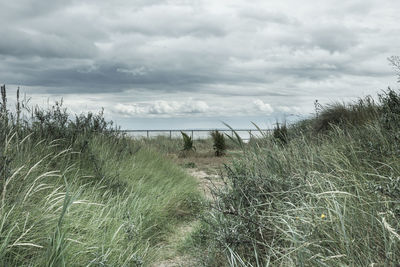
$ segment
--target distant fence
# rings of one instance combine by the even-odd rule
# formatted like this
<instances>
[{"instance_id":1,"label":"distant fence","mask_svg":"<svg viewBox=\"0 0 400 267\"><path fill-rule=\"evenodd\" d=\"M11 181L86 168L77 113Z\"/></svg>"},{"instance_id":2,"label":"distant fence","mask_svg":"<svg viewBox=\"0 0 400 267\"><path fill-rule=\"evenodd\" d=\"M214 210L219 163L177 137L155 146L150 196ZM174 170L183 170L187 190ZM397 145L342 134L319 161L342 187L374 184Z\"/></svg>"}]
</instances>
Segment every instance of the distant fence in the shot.
<instances>
[{"instance_id":1,"label":"distant fence","mask_svg":"<svg viewBox=\"0 0 400 267\"><path fill-rule=\"evenodd\" d=\"M165 136L171 138L169 139L181 137L181 131L191 136L193 140L200 139L204 139L210 137L210 132L217 130L217 131L233 136L235 131L243 140L248 140L253 137L260 137L264 134L268 134L272 132L272 129L232 129L234 130L228 129L177 129L163 130L122 130L120 131L126 133L132 137L151 138L159 136Z\"/></svg>"}]
</instances>

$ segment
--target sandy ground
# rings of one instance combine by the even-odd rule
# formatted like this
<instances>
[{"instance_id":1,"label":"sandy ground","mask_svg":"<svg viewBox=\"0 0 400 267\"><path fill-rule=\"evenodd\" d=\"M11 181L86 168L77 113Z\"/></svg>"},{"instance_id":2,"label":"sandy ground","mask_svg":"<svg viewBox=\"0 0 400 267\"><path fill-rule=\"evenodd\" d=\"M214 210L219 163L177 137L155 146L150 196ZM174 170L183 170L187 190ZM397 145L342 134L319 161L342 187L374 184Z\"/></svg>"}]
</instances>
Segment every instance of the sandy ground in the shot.
<instances>
[{"instance_id":1,"label":"sandy ground","mask_svg":"<svg viewBox=\"0 0 400 267\"><path fill-rule=\"evenodd\" d=\"M213 200L213 195L212 197L211 191L213 188L222 186L223 184L221 180L219 179L219 175L213 174L208 174L204 171L202 170L192 169L188 169L189 174L196 178L198 180L199 184L199 189L204 193L205 197L209 200Z\"/></svg>"},{"instance_id":2,"label":"sandy ground","mask_svg":"<svg viewBox=\"0 0 400 267\"><path fill-rule=\"evenodd\" d=\"M169 238L169 242L163 248L165 255L171 254L171 258L158 262L152 264L151 267L177 267L196 266L196 260L190 257L191 256L174 255L175 251L175 245L183 241L193 230L195 226L198 222L194 221L184 225L181 225L173 235ZM199 188L204 194L204 195L208 200L212 201L213 199L211 192L212 188L220 186L223 184L220 180L218 175L214 174L207 174L205 171L194 168L189 169L185 169L189 172L188 173L194 177L198 180Z\"/></svg>"}]
</instances>

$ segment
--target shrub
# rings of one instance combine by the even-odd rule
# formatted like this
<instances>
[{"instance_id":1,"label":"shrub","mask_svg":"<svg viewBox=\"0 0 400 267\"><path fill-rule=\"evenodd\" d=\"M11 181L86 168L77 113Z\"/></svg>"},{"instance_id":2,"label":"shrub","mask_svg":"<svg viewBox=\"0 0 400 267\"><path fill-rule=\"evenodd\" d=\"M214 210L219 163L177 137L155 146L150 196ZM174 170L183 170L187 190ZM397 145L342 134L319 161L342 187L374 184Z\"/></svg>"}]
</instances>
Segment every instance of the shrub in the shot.
<instances>
[{"instance_id":1,"label":"shrub","mask_svg":"<svg viewBox=\"0 0 400 267\"><path fill-rule=\"evenodd\" d=\"M78 135L83 134L87 135L94 133L108 134L113 135L117 134L117 128L113 128L113 121L106 121L104 117L104 112L103 108L98 114L90 112L86 114L75 115L75 119L73 120L69 117L71 117L66 108L63 108L63 103L62 102L55 102L55 104L48 109L42 109L38 107L35 107L31 121L31 127L34 132L41 135L40 137L63 138L74 141Z\"/></svg>"},{"instance_id":2,"label":"shrub","mask_svg":"<svg viewBox=\"0 0 400 267\"><path fill-rule=\"evenodd\" d=\"M380 116L380 120L383 125L384 128L388 130L392 129L396 129L399 127L400 119L400 95L390 88L388 88L388 90L379 95L380 107L379 106Z\"/></svg>"},{"instance_id":3,"label":"shrub","mask_svg":"<svg viewBox=\"0 0 400 267\"><path fill-rule=\"evenodd\" d=\"M332 129L332 126L337 126L342 127L348 125L356 126L363 125L376 119L378 115L378 106L371 97L367 97L359 100L357 102L349 104L339 103L335 103L322 107L317 117L314 122L314 128L316 132L323 132Z\"/></svg>"},{"instance_id":4,"label":"shrub","mask_svg":"<svg viewBox=\"0 0 400 267\"><path fill-rule=\"evenodd\" d=\"M183 147L182 151L195 151L196 149L193 144L193 141L191 137L185 133L183 132L181 132L183 139Z\"/></svg>"},{"instance_id":5,"label":"shrub","mask_svg":"<svg viewBox=\"0 0 400 267\"><path fill-rule=\"evenodd\" d=\"M188 162L184 164L183 167L186 168L196 168L196 163L192 162Z\"/></svg>"},{"instance_id":6,"label":"shrub","mask_svg":"<svg viewBox=\"0 0 400 267\"><path fill-rule=\"evenodd\" d=\"M282 144L287 144L288 140L288 132L287 127L285 122L281 127L277 121L276 126L273 131L273 135L276 140L277 140Z\"/></svg>"},{"instance_id":7,"label":"shrub","mask_svg":"<svg viewBox=\"0 0 400 267\"><path fill-rule=\"evenodd\" d=\"M15 129L22 135L32 133L34 138L39 139L64 139L73 143L79 135L89 136L94 133L98 133L110 135L118 135L118 128L113 127L113 121L105 121L103 110L98 113L89 112L86 114L75 115L74 121L64 106L62 101L56 101L54 105L46 109L41 108L37 106L32 108L28 106L28 101L25 99L20 102L19 91L19 87L17 91L17 97L16 110L15 114L7 109L7 98L5 84L1 88L0 117L0 136L4 136L9 129Z\"/></svg>"},{"instance_id":8,"label":"shrub","mask_svg":"<svg viewBox=\"0 0 400 267\"><path fill-rule=\"evenodd\" d=\"M224 134L219 132L219 131L216 130L211 132L211 136L213 140L213 148L217 157L224 155L227 148L225 141Z\"/></svg>"}]
</instances>

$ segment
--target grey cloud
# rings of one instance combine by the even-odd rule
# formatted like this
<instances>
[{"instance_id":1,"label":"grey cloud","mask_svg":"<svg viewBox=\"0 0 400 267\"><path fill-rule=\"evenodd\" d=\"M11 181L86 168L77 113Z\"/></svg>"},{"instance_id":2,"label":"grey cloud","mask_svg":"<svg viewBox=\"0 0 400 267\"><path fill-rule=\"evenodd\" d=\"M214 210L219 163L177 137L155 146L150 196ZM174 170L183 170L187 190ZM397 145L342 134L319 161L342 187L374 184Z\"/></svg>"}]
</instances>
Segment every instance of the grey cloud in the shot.
<instances>
[{"instance_id":1,"label":"grey cloud","mask_svg":"<svg viewBox=\"0 0 400 267\"><path fill-rule=\"evenodd\" d=\"M50 68L46 65L41 67L42 61L25 65L21 69L21 62L2 67L0 66L0 70L4 70L4 74L11 70L6 77L8 83L32 86L41 86L48 89L47 93L60 93L93 92L91 93L113 91L113 92L122 91L134 87L145 87L150 90L157 91L170 91L170 92L186 90L193 91L198 85L205 82L212 83L216 81L214 76L206 73L184 72L180 70L168 69L159 69L153 70L141 65L135 66L129 66L120 63L106 62L101 62L92 64L78 61L60 59L56 61L60 64ZM68 91L64 90L69 87ZM14 75L19 72L20 74Z\"/></svg>"},{"instance_id":2,"label":"grey cloud","mask_svg":"<svg viewBox=\"0 0 400 267\"><path fill-rule=\"evenodd\" d=\"M228 33L226 29L225 29L220 17L210 15L205 17L203 14L199 14L192 8L188 7L162 5L152 6L129 12L126 14L131 18L123 22L117 20L117 21L113 23L113 29L126 34L131 33L141 34L155 36L163 36L169 38L175 38L185 36L194 36L202 38L217 36L222 36Z\"/></svg>"},{"instance_id":3,"label":"grey cloud","mask_svg":"<svg viewBox=\"0 0 400 267\"><path fill-rule=\"evenodd\" d=\"M310 39L311 43L323 49L330 51L331 53L336 52L343 52L357 45L358 41L357 34L352 30L344 26L334 25L326 25L313 30L312 30L310 34Z\"/></svg>"},{"instance_id":4,"label":"grey cloud","mask_svg":"<svg viewBox=\"0 0 400 267\"><path fill-rule=\"evenodd\" d=\"M228 102L237 97L253 97L261 101L258 106L267 110L266 102L272 107L285 106L283 102L293 102L302 97L307 101L317 95L321 98L343 94L351 88L361 93L367 85L370 90L393 74L386 61L386 57L399 53L395 45L400 41L396 10L400 9L400 3L392 1L383 3L377 0L352 0L339 3L335 0L298 2L294 0L274 1L251 1L237 0L228 5L212 0L189 1L135 1L119 0L115 1L95 0L77 1L23 0L0 3L0 15L7 19L7 24L0 25L0 82L44 89L47 94L75 94L82 93L97 94L104 93L145 92L150 95L165 93L173 95L190 94L197 96L209 94ZM153 115L161 114L155 108ZM253 98L249 103L253 106Z\"/></svg>"},{"instance_id":5,"label":"grey cloud","mask_svg":"<svg viewBox=\"0 0 400 267\"><path fill-rule=\"evenodd\" d=\"M253 6L254 7L249 7L241 9L239 12L239 16L241 16L245 18L252 19L261 22L270 22L282 24L290 24L299 23L296 19L288 16L288 15L281 13L276 12Z\"/></svg>"},{"instance_id":6,"label":"grey cloud","mask_svg":"<svg viewBox=\"0 0 400 267\"><path fill-rule=\"evenodd\" d=\"M96 47L92 44L79 39L70 39L63 36L59 36L37 32L27 32L20 30L0 30L0 34L3 38L0 42L0 54L23 58L28 57L41 57L45 58L49 57L72 58L91 58L96 56Z\"/></svg>"},{"instance_id":7,"label":"grey cloud","mask_svg":"<svg viewBox=\"0 0 400 267\"><path fill-rule=\"evenodd\" d=\"M45 15L60 9L72 3L72 1L68 0L58 0L46 1L24 0L20 0L16 1L2 1L0 4L0 14L2 18L20 19L18 20L22 21L28 18L33 18Z\"/></svg>"}]
</instances>

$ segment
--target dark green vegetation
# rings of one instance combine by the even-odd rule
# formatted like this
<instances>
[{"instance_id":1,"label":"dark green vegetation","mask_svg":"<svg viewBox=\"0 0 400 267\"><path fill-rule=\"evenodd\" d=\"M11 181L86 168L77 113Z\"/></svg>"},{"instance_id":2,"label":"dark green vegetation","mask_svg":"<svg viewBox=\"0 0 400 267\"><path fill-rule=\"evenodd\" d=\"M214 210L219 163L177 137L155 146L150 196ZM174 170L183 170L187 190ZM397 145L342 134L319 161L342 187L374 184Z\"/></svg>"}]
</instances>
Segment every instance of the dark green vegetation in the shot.
<instances>
[{"instance_id":1,"label":"dark green vegetation","mask_svg":"<svg viewBox=\"0 0 400 267\"><path fill-rule=\"evenodd\" d=\"M277 121L276 126L273 131L273 137L280 142L282 143L280 144L285 144L288 142L288 138L287 127L286 123L280 125Z\"/></svg>"},{"instance_id":2,"label":"dark green vegetation","mask_svg":"<svg viewBox=\"0 0 400 267\"><path fill-rule=\"evenodd\" d=\"M183 140L183 147L182 151L195 151L196 149L194 145L193 146L193 142L192 137L191 137L185 133L183 132L181 132L181 133Z\"/></svg>"},{"instance_id":3,"label":"dark green vegetation","mask_svg":"<svg viewBox=\"0 0 400 267\"><path fill-rule=\"evenodd\" d=\"M38 108L27 110L26 103L17 103L16 112L8 111L6 93L3 89L2 102L0 108L0 266L141 266L158 260L163 255L159 250L168 235L172 233L178 225L192 220L200 210L201 195L198 191L196 181L163 155L141 142L132 140L121 135L104 120L102 114L83 114L72 119L59 102L45 111Z\"/></svg>"},{"instance_id":4,"label":"dark green vegetation","mask_svg":"<svg viewBox=\"0 0 400 267\"><path fill-rule=\"evenodd\" d=\"M227 150L227 146L225 142L224 134L219 132L219 131L216 130L211 132L211 136L213 140L213 148L217 157L222 156L224 155L226 150Z\"/></svg>"},{"instance_id":5,"label":"dark green vegetation","mask_svg":"<svg viewBox=\"0 0 400 267\"><path fill-rule=\"evenodd\" d=\"M201 258L204 265L214 266L396 266L400 261L400 94L390 89L380 95L376 103L369 97L350 104L335 104L321 108L315 117L287 127L283 136L282 126L271 135L267 135L244 146L242 154L226 166L225 186L213 189L216 201L212 204L211 213L205 215L200 226L186 243L197 257Z\"/></svg>"}]
</instances>

